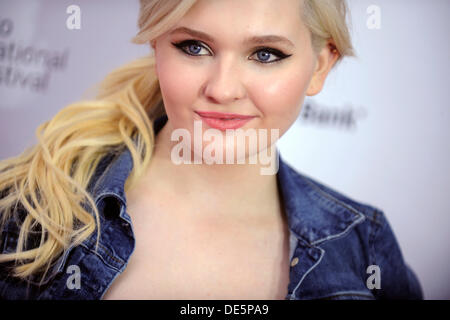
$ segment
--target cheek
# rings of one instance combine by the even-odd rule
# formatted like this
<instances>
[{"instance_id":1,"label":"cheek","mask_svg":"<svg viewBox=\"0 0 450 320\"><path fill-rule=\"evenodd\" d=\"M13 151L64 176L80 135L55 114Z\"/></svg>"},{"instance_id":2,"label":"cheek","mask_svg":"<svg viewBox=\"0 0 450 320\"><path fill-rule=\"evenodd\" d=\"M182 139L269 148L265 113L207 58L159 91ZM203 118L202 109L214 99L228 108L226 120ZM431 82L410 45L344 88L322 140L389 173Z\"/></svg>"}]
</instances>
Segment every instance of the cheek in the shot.
<instances>
[{"instance_id":1,"label":"cheek","mask_svg":"<svg viewBox=\"0 0 450 320\"><path fill-rule=\"evenodd\" d=\"M186 111L187 107L194 109L195 106L192 105L196 100L198 93L200 80L198 72L195 72L195 68L191 67L171 50L167 50L166 52L159 52L156 56L157 72L164 103L167 113L180 112Z\"/></svg>"},{"instance_id":2,"label":"cheek","mask_svg":"<svg viewBox=\"0 0 450 320\"><path fill-rule=\"evenodd\" d=\"M308 85L310 80L310 76L307 72L294 74L290 68L284 72L277 75L272 75L266 79L261 78L253 84L254 99L256 105L267 120L266 126L280 129L280 134L284 133L297 118L300 112Z\"/></svg>"}]
</instances>

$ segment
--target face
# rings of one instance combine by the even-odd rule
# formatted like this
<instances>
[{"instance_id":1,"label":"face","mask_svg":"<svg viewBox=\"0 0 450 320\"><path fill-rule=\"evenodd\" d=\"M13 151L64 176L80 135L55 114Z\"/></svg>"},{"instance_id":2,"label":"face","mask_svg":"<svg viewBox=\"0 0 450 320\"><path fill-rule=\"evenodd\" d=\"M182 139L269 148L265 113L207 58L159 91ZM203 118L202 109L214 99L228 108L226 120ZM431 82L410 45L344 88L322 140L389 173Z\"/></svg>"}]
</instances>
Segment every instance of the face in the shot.
<instances>
[{"instance_id":1,"label":"face","mask_svg":"<svg viewBox=\"0 0 450 320\"><path fill-rule=\"evenodd\" d=\"M194 120L202 121L203 131L216 125L201 116L202 112L214 112L238 114L252 117L248 122L235 124L245 130L250 128L267 130L270 139L270 129L278 129L280 137L286 132L298 116L306 94L315 94L321 86L319 76L314 80L317 73L323 74L329 70L329 65L324 66L319 63L313 52L309 31L301 21L301 0L199 0L173 28L152 42L155 53L156 68L170 129L186 128L194 138ZM270 140L269 145L275 142Z\"/></svg>"}]
</instances>

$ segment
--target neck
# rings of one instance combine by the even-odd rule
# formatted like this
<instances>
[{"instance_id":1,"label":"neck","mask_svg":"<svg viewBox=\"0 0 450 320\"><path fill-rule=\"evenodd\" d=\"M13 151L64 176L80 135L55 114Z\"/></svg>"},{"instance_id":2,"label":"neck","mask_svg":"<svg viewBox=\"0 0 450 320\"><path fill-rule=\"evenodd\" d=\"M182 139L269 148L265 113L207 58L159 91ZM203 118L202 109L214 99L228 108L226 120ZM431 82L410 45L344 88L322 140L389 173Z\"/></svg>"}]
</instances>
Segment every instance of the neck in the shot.
<instances>
[{"instance_id":1,"label":"neck","mask_svg":"<svg viewBox=\"0 0 450 320\"><path fill-rule=\"evenodd\" d=\"M277 180L276 174L266 175L261 174L261 169L263 165L259 163L251 164L247 161L243 164L185 164L175 165L171 159L171 150L176 143L170 140L171 130L170 124L166 123L156 137L155 146L148 172L148 181L158 181L158 186L175 194L178 202L197 204L206 211L221 215L245 215L249 217L265 216L269 218L280 213Z\"/></svg>"}]
</instances>

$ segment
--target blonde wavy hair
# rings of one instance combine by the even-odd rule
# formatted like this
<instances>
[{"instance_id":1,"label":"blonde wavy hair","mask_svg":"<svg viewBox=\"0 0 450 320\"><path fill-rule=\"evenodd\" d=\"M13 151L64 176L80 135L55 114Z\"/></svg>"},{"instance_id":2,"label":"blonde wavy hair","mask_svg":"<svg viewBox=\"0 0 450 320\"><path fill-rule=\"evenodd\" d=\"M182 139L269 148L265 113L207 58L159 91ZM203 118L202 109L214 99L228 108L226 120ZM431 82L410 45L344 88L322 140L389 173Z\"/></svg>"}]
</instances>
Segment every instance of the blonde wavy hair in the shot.
<instances>
[{"instance_id":1,"label":"blonde wavy hair","mask_svg":"<svg viewBox=\"0 0 450 320\"><path fill-rule=\"evenodd\" d=\"M125 190L129 190L140 177L150 161L154 144L153 121L165 112L158 80L155 73L155 60L151 54L135 60L111 72L96 88L96 97L91 100L83 100L69 105L62 109L50 120L40 125L36 131L38 143L17 156L0 161L0 235L4 230L6 223L13 218L21 222L16 252L0 254L0 263L13 262L13 276L24 279L42 272L42 280L54 261L71 246L79 245L97 230L99 240L100 226L99 212L87 188L97 165L102 157L123 147L130 149L133 160L133 169L125 184ZM317 54L331 38L340 54L339 60L346 56L352 56L353 52L346 17L348 11L345 0L303 0L303 19L311 34L312 46ZM173 27L197 1L195 0L140 0L138 23L139 31L132 41L137 44L147 44ZM31 248L26 245L30 235L38 230L41 243Z\"/></svg>"}]
</instances>

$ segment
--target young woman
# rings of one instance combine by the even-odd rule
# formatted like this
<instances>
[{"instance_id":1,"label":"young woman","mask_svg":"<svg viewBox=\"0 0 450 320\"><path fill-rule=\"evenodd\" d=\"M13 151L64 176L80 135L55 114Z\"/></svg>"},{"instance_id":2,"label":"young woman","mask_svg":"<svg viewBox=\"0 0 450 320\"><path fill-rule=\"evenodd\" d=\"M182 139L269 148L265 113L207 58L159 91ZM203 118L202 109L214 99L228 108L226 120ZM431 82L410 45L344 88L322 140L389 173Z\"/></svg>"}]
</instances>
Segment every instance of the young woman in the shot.
<instances>
[{"instance_id":1,"label":"young woman","mask_svg":"<svg viewBox=\"0 0 450 320\"><path fill-rule=\"evenodd\" d=\"M70 104L37 130L39 143L19 156L0 163L1 216L0 297L10 299L328 299L422 298L419 281L404 261L398 244L383 213L377 208L354 201L332 189L295 171L282 160L274 147L277 138L285 133L298 117L305 96L320 93L328 74L342 58L353 54L346 21L347 7L342 0L141 0L136 43L149 43L153 49L150 56L137 60L111 73L100 86L97 100ZM244 144L237 144L241 133L258 132L257 142L244 135ZM267 174L268 163L273 170Z\"/></svg>"}]
</instances>

